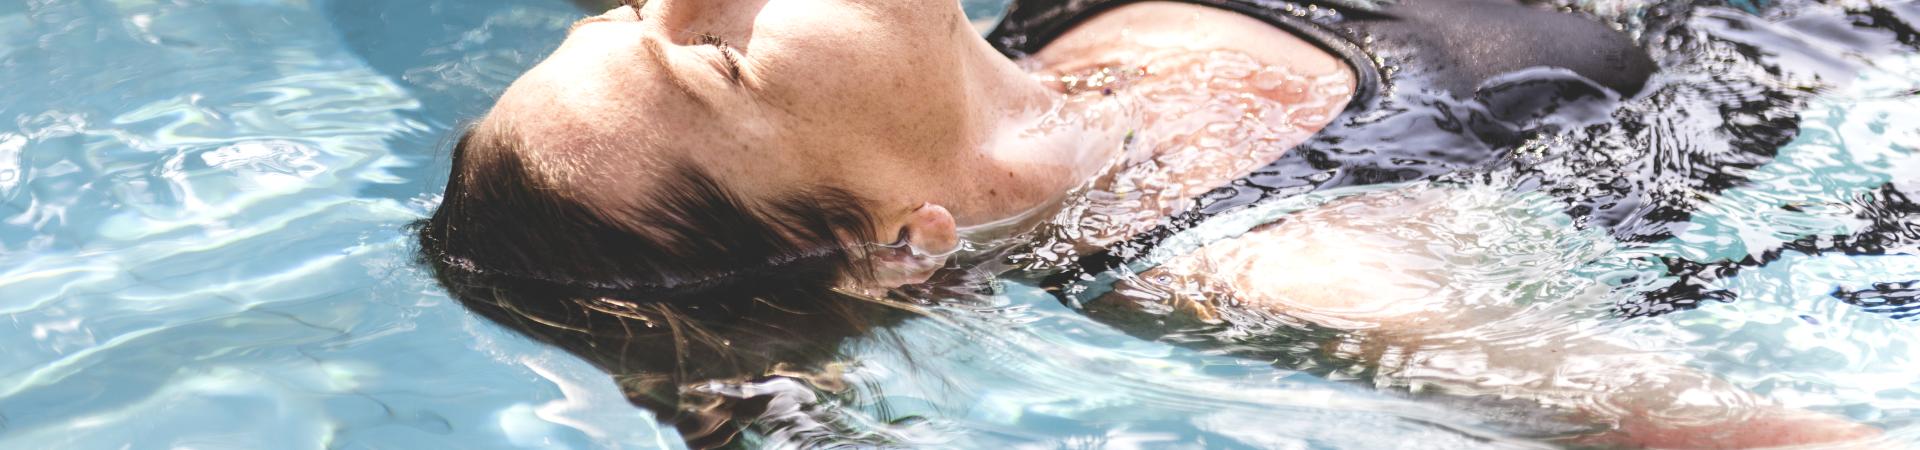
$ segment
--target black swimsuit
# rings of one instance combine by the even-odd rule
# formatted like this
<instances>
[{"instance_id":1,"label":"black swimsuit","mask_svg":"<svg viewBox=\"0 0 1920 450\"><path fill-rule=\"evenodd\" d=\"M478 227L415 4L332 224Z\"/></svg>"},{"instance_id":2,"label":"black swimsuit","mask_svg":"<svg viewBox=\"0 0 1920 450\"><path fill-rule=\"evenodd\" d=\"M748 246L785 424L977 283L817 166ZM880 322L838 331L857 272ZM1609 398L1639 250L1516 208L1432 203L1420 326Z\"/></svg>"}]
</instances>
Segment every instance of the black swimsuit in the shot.
<instances>
[{"instance_id":1,"label":"black swimsuit","mask_svg":"<svg viewBox=\"0 0 1920 450\"><path fill-rule=\"evenodd\" d=\"M1497 0L1410 0L1400 4L1373 6L1350 0L1310 0L1297 3L1268 0L1174 0L1233 11L1265 21L1344 59L1355 70L1357 90L1346 111L1314 136L1265 167L1199 198L1194 209L1130 240L1081 258L1067 270L1040 281L1071 304L1091 296L1065 292L1097 292L1104 289L1072 289L1147 252L1161 241L1212 216L1274 198L1330 188L1430 178L1488 164L1532 133L1567 121L1556 117L1595 111L1582 105L1637 96L1657 67L1648 54L1619 32L1589 18ZM1139 0L1018 0L987 38L998 49L1014 59L1034 53L1088 17Z\"/></svg>"},{"instance_id":2,"label":"black swimsuit","mask_svg":"<svg viewBox=\"0 0 1920 450\"><path fill-rule=\"evenodd\" d=\"M1379 90L1383 81L1376 60L1392 59L1396 78L1420 77L1433 87L1461 95L1471 95L1477 87L1506 74L1537 67L1566 69L1629 98L1638 92L1657 67L1644 51L1623 35L1598 22L1578 16L1529 7L1502 0L1415 0L1410 3L1378 7L1330 0L1313 0L1297 3L1263 0L1174 0L1229 10L1268 22L1345 59L1357 72L1359 89L1354 104L1365 105ZM987 39L1005 54L1018 58L1035 52L1080 22L1106 10L1139 0L1029 0L1015 2Z\"/></svg>"}]
</instances>

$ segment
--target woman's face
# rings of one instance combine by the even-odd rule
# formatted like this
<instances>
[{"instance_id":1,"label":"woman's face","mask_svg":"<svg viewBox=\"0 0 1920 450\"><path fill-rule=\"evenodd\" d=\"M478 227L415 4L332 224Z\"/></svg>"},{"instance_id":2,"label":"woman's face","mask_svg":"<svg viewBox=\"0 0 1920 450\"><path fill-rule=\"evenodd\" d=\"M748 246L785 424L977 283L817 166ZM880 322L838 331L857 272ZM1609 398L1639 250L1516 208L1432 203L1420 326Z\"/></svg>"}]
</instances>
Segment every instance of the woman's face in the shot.
<instances>
[{"instance_id":1,"label":"woman's face","mask_svg":"<svg viewBox=\"0 0 1920 450\"><path fill-rule=\"evenodd\" d=\"M527 140L528 159L562 169L592 195L628 196L648 189L649 171L671 158L687 158L747 198L766 198L800 186L833 186L865 196L885 207L917 207L912 198L889 198L890 188L919 167L934 167L968 145L964 72L979 39L952 0L652 0L635 7L625 6L579 22L553 54L514 83L483 123L510 127Z\"/></svg>"}]
</instances>

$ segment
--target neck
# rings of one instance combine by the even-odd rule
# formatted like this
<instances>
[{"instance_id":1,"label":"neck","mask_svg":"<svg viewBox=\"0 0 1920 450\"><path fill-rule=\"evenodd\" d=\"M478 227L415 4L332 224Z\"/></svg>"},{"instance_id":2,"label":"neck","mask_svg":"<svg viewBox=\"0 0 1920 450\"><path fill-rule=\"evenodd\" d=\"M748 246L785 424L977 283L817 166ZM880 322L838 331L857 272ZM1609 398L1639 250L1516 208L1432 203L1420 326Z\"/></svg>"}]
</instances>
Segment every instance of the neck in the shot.
<instances>
[{"instance_id":1,"label":"neck","mask_svg":"<svg viewBox=\"0 0 1920 450\"><path fill-rule=\"evenodd\" d=\"M1009 226L1010 222L1026 223L1058 204L1071 191L1111 162L1127 130L1099 120L1088 120L1067 103L1069 99L993 49L984 39L977 39L965 74L974 103L969 114L973 145L953 165L939 169L943 174L930 196L953 212L960 227L1018 232L1023 227Z\"/></svg>"}]
</instances>

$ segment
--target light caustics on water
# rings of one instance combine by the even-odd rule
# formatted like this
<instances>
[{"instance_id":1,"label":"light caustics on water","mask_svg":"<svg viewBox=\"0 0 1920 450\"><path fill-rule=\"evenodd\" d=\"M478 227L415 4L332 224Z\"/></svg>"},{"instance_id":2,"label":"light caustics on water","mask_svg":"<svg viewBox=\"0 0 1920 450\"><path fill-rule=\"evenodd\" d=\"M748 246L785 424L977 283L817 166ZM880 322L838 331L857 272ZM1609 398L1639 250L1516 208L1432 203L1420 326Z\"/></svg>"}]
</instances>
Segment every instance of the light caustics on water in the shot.
<instances>
[{"instance_id":1,"label":"light caustics on water","mask_svg":"<svg viewBox=\"0 0 1920 450\"><path fill-rule=\"evenodd\" d=\"M1128 160L1070 199L1013 262L1037 272L1160 223L1161 217L1114 216L1131 204L1206 192L1202 210L1260 196L1302 203L1273 215L1302 218L1259 230L1299 241L1346 241L1399 259L1347 264L1398 267L1405 279L1353 281L1374 294L1427 301L1389 306L1435 309L1458 331L1394 341L1367 322L1371 309L1286 313L1222 303L1203 316L1144 316L1152 331L1097 322L1012 273L990 295L918 298L931 313L874 337L851 339L829 372L692 386L720 396L772 396L751 441L766 446L872 443L935 447L1383 448L1416 441L1433 448L1542 447L1534 438L1580 431L1582 425L1501 392L1543 392L1577 410L1603 375L1657 377L1660 367L1695 368L1751 395L1705 390L1665 414L1681 422L1734 403L1771 402L1880 426L1892 442L1920 441L1920 333L1915 333L1920 271L1920 155L1920 57L1914 56L1920 7L1896 2L1682 4L1592 0L1561 5L1607 19L1650 46L1665 68L1642 96L1568 105L1586 112L1542 121L1501 117L1495 96L1470 111L1442 110L1419 90L1393 91L1391 106L1353 118L1347 143L1312 145L1228 189L1157 182L1170 170L1210 167L1205 160ZM674 448L680 438L629 404L604 372L465 313L413 266L402 226L433 208L446 168L440 138L548 50L578 13L564 2L339 0L162 2L74 0L0 3L0 274L0 448ZM1238 97L1151 102L1188 111L1111 110L1106 118L1124 122L1148 114L1176 114L1193 133L1146 132L1121 152L1182 144L1278 154L1268 143L1303 139L1286 119L1338 112L1308 104L1255 104ZM1198 70L1211 83L1338 89L1338 82L1220 57L1159 70ZM1503 363L1503 354L1538 352L1574 341L1608 347L1580 370L1553 372ZM1286 267L1293 277L1331 268L1221 253L1211 263ZM1133 75L1095 68L1074 81L1084 96ZM1473 146L1502 149L1502 159L1463 165L1444 151ZM1112 96L1178 95L1179 89L1135 83ZM1433 148L1434 153L1387 160L1372 148ZM998 2L968 2L969 14L990 21ZM1138 291L1170 290L1144 272ZM1284 291L1288 278L1246 280ZM1478 126L1475 117L1504 120L1503 131Z\"/></svg>"}]
</instances>

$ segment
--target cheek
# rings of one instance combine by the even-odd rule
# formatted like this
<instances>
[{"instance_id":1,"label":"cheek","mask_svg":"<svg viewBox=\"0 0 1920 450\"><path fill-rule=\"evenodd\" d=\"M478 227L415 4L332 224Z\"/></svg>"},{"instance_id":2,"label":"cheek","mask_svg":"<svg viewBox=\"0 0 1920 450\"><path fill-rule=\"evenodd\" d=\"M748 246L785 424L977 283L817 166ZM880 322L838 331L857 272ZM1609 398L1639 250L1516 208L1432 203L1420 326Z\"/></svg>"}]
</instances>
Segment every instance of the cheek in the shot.
<instances>
[{"instance_id":1,"label":"cheek","mask_svg":"<svg viewBox=\"0 0 1920 450\"><path fill-rule=\"evenodd\" d=\"M962 94L956 46L947 28L913 24L922 20L882 22L858 14L814 15L786 18L778 29L761 29L768 41L765 77L770 97L795 114L811 114L853 121L847 125L866 123L873 128L895 128L902 124L934 119L941 113L956 110Z\"/></svg>"},{"instance_id":2,"label":"cheek","mask_svg":"<svg viewBox=\"0 0 1920 450\"><path fill-rule=\"evenodd\" d=\"M817 11L771 11L775 2L760 16L780 19L756 25L754 49L763 87L757 102L768 110L767 116L784 148L798 159L832 169L820 175L831 177L870 177L903 171L903 167L924 165L957 152L965 143L968 110L957 50L973 43L955 40L959 37L978 39L970 29L956 36L947 27L930 27L913 20L876 20L871 17L898 14L888 10L848 13L846 7L828 15Z\"/></svg>"},{"instance_id":3,"label":"cheek","mask_svg":"<svg viewBox=\"0 0 1920 450\"><path fill-rule=\"evenodd\" d=\"M813 6L807 10L786 10L805 6L788 6L776 12L778 2L772 2L759 17L779 17L758 23L757 35L768 38L777 72L768 74L805 84L792 93L814 99L835 98L841 102L865 102L869 104L903 104L915 98L926 99L958 85L958 59L954 50L962 47L951 30L957 27L941 20L941 8L920 8L921 12L909 12L897 6L869 6L865 4L848 4L844 6ZM947 10L959 10L949 5Z\"/></svg>"}]
</instances>

